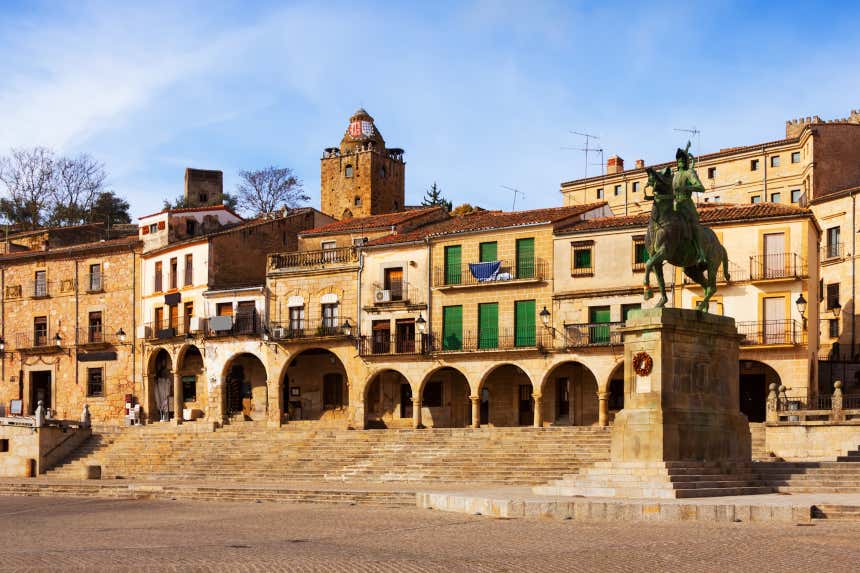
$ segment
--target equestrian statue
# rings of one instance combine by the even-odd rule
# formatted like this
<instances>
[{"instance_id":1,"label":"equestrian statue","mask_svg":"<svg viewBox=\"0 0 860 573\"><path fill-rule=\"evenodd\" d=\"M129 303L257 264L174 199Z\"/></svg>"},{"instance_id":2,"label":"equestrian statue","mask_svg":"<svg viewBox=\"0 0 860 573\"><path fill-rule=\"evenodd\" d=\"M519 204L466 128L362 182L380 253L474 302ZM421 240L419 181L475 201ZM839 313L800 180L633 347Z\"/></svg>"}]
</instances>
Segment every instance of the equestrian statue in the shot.
<instances>
[{"instance_id":1,"label":"equestrian statue","mask_svg":"<svg viewBox=\"0 0 860 573\"><path fill-rule=\"evenodd\" d=\"M695 170L695 157L689 152L690 142L685 148L676 150L676 171L667 166L662 172L647 167L648 180L644 198L654 201L645 238L648 260L645 266L644 299L649 300L654 296L650 286L650 274L654 269L660 289L660 297L655 306L662 307L667 303L663 266L664 261L683 269L685 274L704 289L704 297L697 307L701 311L708 311L710 298L716 293L717 272L721 264L726 281L730 280L727 253L712 230L700 224L697 209L692 197L693 192L703 192L704 188ZM654 192L650 197L647 193L648 187Z\"/></svg>"}]
</instances>

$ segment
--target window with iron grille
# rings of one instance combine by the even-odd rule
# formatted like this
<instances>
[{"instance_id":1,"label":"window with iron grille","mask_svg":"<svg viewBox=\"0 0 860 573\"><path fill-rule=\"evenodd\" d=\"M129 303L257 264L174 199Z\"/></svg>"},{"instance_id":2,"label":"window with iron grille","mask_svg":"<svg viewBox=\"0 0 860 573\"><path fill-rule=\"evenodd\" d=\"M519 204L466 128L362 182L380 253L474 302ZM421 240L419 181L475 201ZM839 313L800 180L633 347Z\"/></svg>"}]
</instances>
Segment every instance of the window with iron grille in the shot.
<instances>
[{"instance_id":1,"label":"window with iron grille","mask_svg":"<svg viewBox=\"0 0 860 573\"><path fill-rule=\"evenodd\" d=\"M99 310L94 312L90 312L88 318L88 327L87 342L92 343L103 342L103 329L102 314Z\"/></svg>"},{"instance_id":2,"label":"window with iron grille","mask_svg":"<svg viewBox=\"0 0 860 573\"><path fill-rule=\"evenodd\" d=\"M45 346L48 342L48 324L46 316L34 317L34 346Z\"/></svg>"},{"instance_id":3,"label":"window with iron grille","mask_svg":"<svg viewBox=\"0 0 860 573\"><path fill-rule=\"evenodd\" d=\"M103 368L87 368L87 397L103 397L104 395Z\"/></svg>"},{"instance_id":4,"label":"window with iron grille","mask_svg":"<svg viewBox=\"0 0 860 573\"><path fill-rule=\"evenodd\" d=\"M88 290L92 292L101 291L102 289L102 268L100 264L92 264L89 268L89 279Z\"/></svg>"},{"instance_id":5,"label":"window with iron grille","mask_svg":"<svg viewBox=\"0 0 860 573\"><path fill-rule=\"evenodd\" d=\"M572 242L572 275L577 276L587 276L593 274L594 265L593 248L594 248L593 241Z\"/></svg>"},{"instance_id":6,"label":"window with iron grille","mask_svg":"<svg viewBox=\"0 0 860 573\"><path fill-rule=\"evenodd\" d=\"M34 297L43 297L47 296L47 282L46 271L43 270L35 272L34 291Z\"/></svg>"}]
</instances>

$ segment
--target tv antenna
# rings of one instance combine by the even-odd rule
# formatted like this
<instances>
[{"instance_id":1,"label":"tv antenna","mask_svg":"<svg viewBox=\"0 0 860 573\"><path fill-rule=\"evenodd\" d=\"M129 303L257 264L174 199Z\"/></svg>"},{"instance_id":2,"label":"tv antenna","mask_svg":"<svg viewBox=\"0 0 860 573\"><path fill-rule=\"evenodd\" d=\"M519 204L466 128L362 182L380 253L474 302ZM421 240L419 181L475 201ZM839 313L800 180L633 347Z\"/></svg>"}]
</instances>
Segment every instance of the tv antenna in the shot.
<instances>
[{"instance_id":1,"label":"tv antenna","mask_svg":"<svg viewBox=\"0 0 860 573\"><path fill-rule=\"evenodd\" d=\"M513 192L513 200L512 211L516 210L515 209L517 194L522 195L520 196L525 197L525 193L515 188L509 186L503 185L499 186L503 188Z\"/></svg>"},{"instance_id":2,"label":"tv antenna","mask_svg":"<svg viewBox=\"0 0 860 573\"><path fill-rule=\"evenodd\" d=\"M571 130L570 133L572 134L581 136L585 138L585 148L562 148L565 149L570 149L584 152L585 158L584 164L585 162L584 178L587 179L588 167L590 159L589 153L595 152L595 153L599 152L601 156L601 163L603 160L603 149L600 147L591 147L592 140L599 140L599 136Z\"/></svg>"},{"instance_id":3,"label":"tv antenna","mask_svg":"<svg viewBox=\"0 0 860 573\"><path fill-rule=\"evenodd\" d=\"M697 139L696 150L696 158L701 151L701 131L694 126L688 129L680 128L674 128L673 131L680 132L684 132L690 134L691 137L695 137Z\"/></svg>"}]
</instances>

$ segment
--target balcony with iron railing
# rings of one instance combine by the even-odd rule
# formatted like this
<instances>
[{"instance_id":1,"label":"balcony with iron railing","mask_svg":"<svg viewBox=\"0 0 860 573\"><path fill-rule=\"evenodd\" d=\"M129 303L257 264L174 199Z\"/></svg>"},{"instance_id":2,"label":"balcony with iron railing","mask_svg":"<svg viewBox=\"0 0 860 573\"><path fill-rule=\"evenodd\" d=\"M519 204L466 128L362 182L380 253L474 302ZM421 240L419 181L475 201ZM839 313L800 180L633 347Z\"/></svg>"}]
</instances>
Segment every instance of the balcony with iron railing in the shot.
<instances>
[{"instance_id":1,"label":"balcony with iron railing","mask_svg":"<svg viewBox=\"0 0 860 573\"><path fill-rule=\"evenodd\" d=\"M839 260L845 257L845 245L842 243L829 243L821 246L820 258L822 263Z\"/></svg>"},{"instance_id":2,"label":"balcony with iron railing","mask_svg":"<svg viewBox=\"0 0 860 573\"><path fill-rule=\"evenodd\" d=\"M358 261L357 249L353 246L328 249L309 251L300 251L270 254L268 258L268 271L294 272L356 265Z\"/></svg>"},{"instance_id":3,"label":"balcony with iron railing","mask_svg":"<svg viewBox=\"0 0 860 573\"><path fill-rule=\"evenodd\" d=\"M566 348L577 348L619 346L623 343L622 334L619 329L624 326L624 322L612 322L608 323L586 323L564 324L564 343Z\"/></svg>"},{"instance_id":4,"label":"balcony with iron railing","mask_svg":"<svg viewBox=\"0 0 860 573\"><path fill-rule=\"evenodd\" d=\"M253 314L240 314L228 317L211 317L201 322L201 330L206 338L213 338L229 336L253 336L262 335L264 331L264 324L260 316L255 313Z\"/></svg>"},{"instance_id":5,"label":"balcony with iron railing","mask_svg":"<svg viewBox=\"0 0 860 573\"><path fill-rule=\"evenodd\" d=\"M60 349L56 342L56 333L49 328L30 331L32 332L19 332L14 336L16 350L27 353L52 352Z\"/></svg>"},{"instance_id":6,"label":"balcony with iron railing","mask_svg":"<svg viewBox=\"0 0 860 573\"><path fill-rule=\"evenodd\" d=\"M425 294L426 284L415 286L405 281L397 283L392 283L387 285L373 284L371 291L372 301L368 308L372 308L421 305L426 304L426 298Z\"/></svg>"},{"instance_id":7,"label":"balcony with iron railing","mask_svg":"<svg viewBox=\"0 0 860 573\"><path fill-rule=\"evenodd\" d=\"M742 321L736 323L738 333L742 337L739 345L743 347L760 346L794 346L806 344L806 333L802 327L802 323L795 320L787 319L785 320L759 321Z\"/></svg>"},{"instance_id":8,"label":"balcony with iron railing","mask_svg":"<svg viewBox=\"0 0 860 573\"><path fill-rule=\"evenodd\" d=\"M180 319L171 320L165 319L161 321L153 321L144 324L146 334L145 339L153 343L157 343L161 341L167 341L186 334L188 330L186 327L186 322Z\"/></svg>"},{"instance_id":9,"label":"balcony with iron railing","mask_svg":"<svg viewBox=\"0 0 860 573\"><path fill-rule=\"evenodd\" d=\"M750 280L750 266L744 267L730 260L728 262L730 280L726 279L724 267L720 265L717 270L717 283L722 284L744 282ZM692 279L682 272L682 283L686 286L700 286Z\"/></svg>"},{"instance_id":10,"label":"balcony with iron railing","mask_svg":"<svg viewBox=\"0 0 860 573\"><path fill-rule=\"evenodd\" d=\"M358 346L359 350L359 355L363 357L376 356L407 355L418 355L431 351L429 335L406 335L400 336L387 334L388 330L384 335L363 336L359 338Z\"/></svg>"},{"instance_id":11,"label":"balcony with iron railing","mask_svg":"<svg viewBox=\"0 0 860 573\"><path fill-rule=\"evenodd\" d=\"M89 293L96 293L104 291L104 277L103 273L89 273L84 276L85 284L85 290Z\"/></svg>"},{"instance_id":12,"label":"balcony with iron railing","mask_svg":"<svg viewBox=\"0 0 860 573\"><path fill-rule=\"evenodd\" d=\"M464 331L459 336L455 335L442 336L432 335L427 335L426 341L429 351L442 353L455 352L484 352L545 349L552 344L551 336L544 328L536 329L518 330L514 329L501 329L497 331Z\"/></svg>"},{"instance_id":13,"label":"balcony with iron railing","mask_svg":"<svg viewBox=\"0 0 860 573\"><path fill-rule=\"evenodd\" d=\"M75 343L79 346L93 347L110 346L116 344L117 340L116 334L106 329L100 325L93 325L76 329Z\"/></svg>"},{"instance_id":14,"label":"balcony with iron railing","mask_svg":"<svg viewBox=\"0 0 860 573\"><path fill-rule=\"evenodd\" d=\"M545 280L551 271L545 260L536 258L532 260L517 263L505 260L461 265L456 267L440 266L435 267L433 273L433 286L439 288L447 288L485 286L495 286L506 283L515 282L537 282Z\"/></svg>"},{"instance_id":15,"label":"balcony with iron railing","mask_svg":"<svg viewBox=\"0 0 860 573\"><path fill-rule=\"evenodd\" d=\"M751 256L749 264L749 275L751 280L755 281L786 280L802 279L808 277L806 261L796 253L771 253L760 255Z\"/></svg>"},{"instance_id":16,"label":"balcony with iron railing","mask_svg":"<svg viewBox=\"0 0 860 573\"><path fill-rule=\"evenodd\" d=\"M54 295L55 285L54 281L42 280L35 280L29 283L28 293L31 298L46 298Z\"/></svg>"},{"instance_id":17,"label":"balcony with iron railing","mask_svg":"<svg viewBox=\"0 0 860 573\"><path fill-rule=\"evenodd\" d=\"M282 322L270 322L267 327L267 334L271 340L280 341L334 337L345 337L349 335L344 331L343 321L336 318L323 318L325 319L307 320L301 320Z\"/></svg>"}]
</instances>

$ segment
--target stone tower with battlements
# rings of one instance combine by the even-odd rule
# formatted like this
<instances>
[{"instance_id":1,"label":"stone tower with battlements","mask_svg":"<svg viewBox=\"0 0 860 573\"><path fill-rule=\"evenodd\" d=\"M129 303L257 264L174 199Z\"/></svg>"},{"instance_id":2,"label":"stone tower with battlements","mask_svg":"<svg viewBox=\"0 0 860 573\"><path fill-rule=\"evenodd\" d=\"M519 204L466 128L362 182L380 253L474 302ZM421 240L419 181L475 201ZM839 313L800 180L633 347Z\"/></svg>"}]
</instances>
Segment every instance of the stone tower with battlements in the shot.
<instances>
[{"instance_id":1,"label":"stone tower with battlements","mask_svg":"<svg viewBox=\"0 0 860 573\"><path fill-rule=\"evenodd\" d=\"M321 211L338 219L367 216L398 211L404 209L405 189L405 163L403 159L403 149L386 147L384 139L374 124L374 119L361 107L350 118L348 127L339 147L325 148L321 163Z\"/></svg>"}]
</instances>

